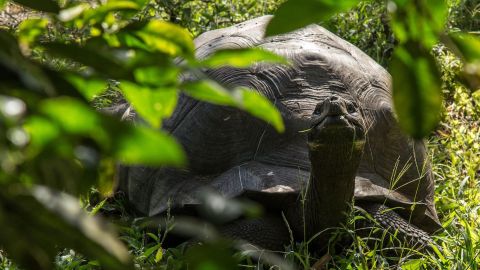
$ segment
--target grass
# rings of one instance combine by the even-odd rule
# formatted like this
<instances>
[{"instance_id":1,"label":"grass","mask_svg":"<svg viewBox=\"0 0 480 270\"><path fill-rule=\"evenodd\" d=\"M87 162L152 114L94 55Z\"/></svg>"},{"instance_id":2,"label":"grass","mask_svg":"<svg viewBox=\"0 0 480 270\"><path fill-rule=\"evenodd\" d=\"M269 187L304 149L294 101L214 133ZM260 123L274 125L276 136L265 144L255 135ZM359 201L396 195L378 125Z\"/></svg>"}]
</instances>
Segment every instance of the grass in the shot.
<instances>
[{"instance_id":1,"label":"grass","mask_svg":"<svg viewBox=\"0 0 480 270\"><path fill-rule=\"evenodd\" d=\"M447 269L477 269L480 262L480 244L479 240L480 226L480 194L478 188L480 180L480 99L451 77L451 72L460 68L460 63L454 56L447 52L441 50L437 57L442 65L445 84L445 108L443 121L436 133L430 140L430 149L433 162L433 169L437 181L436 190L436 206L446 231L438 235L438 241L444 249L446 259L452 267Z\"/></svg>"}]
</instances>

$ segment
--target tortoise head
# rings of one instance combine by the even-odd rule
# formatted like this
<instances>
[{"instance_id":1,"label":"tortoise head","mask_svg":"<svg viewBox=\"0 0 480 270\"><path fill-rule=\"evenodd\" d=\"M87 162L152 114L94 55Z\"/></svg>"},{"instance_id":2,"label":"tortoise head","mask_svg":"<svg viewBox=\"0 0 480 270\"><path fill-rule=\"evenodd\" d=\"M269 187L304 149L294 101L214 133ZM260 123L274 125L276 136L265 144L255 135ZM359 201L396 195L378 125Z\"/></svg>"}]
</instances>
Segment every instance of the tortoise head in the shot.
<instances>
[{"instance_id":1,"label":"tortoise head","mask_svg":"<svg viewBox=\"0 0 480 270\"><path fill-rule=\"evenodd\" d=\"M319 231L337 226L346 220L344 213L348 213L354 195L355 179L362 157L365 143L365 131L364 120L358 104L348 97L344 98L334 93L317 104L311 118L311 128L308 134L308 142L309 156L311 163L311 171L305 206L305 220L307 235L313 235ZM319 241L325 244L328 240L328 235L320 235Z\"/></svg>"},{"instance_id":2,"label":"tortoise head","mask_svg":"<svg viewBox=\"0 0 480 270\"><path fill-rule=\"evenodd\" d=\"M311 129L308 134L308 142L311 150L326 147L324 146L343 144L351 144L363 148L365 141L365 136L366 130L362 114L358 105L355 101L348 100L339 96L331 96L318 103L312 115Z\"/></svg>"}]
</instances>

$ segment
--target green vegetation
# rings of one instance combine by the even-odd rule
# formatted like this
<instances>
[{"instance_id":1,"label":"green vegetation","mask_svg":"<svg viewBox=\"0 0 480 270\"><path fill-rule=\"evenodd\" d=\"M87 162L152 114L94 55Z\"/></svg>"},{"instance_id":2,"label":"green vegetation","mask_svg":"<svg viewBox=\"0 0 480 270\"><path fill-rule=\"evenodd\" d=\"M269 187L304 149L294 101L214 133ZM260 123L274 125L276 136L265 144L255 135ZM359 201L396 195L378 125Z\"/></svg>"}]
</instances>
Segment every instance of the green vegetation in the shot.
<instances>
[{"instance_id":1,"label":"green vegetation","mask_svg":"<svg viewBox=\"0 0 480 270\"><path fill-rule=\"evenodd\" d=\"M186 269L270 268L281 258L303 269L379 269L400 266L404 269L477 269L480 264L480 92L480 39L476 36L480 30L480 6L476 0L422 1L317 1L313 0L283 1L223 1L143 0L79 1L20 0L16 3L44 12L45 17L23 21L0 30L0 189L0 269L45 269L55 267L59 269ZM200 247L189 247L185 244L175 248L164 249L165 229L144 228L142 219L136 219L121 196L104 197L112 192L115 161L133 164L182 165L185 158L180 147L167 135L153 130L173 112L179 90L197 99L241 108L268 122L280 131L284 128L279 114L268 101L246 89L227 89L200 76L189 82L180 82L178 77L198 68L225 65L247 66L257 60L280 62L284 60L264 51L252 49L233 54L229 51L220 52L203 61L194 58L192 35L273 12L278 9L278 16L269 33L281 33L319 20L332 31L360 48L390 70L394 78L394 88L400 122L409 133L418 137L428 135L434 174L437 182L436 205L445 230L433 237L442 250L429 254L406 249L394 254L371 243L355 232L355 222L359 215L353 211L349 222L332 236L331 255L310 253L305 243L299 243L274 256L250 255L224 241L209 242ZM105 107L122 98L128 100L147 123L148 127L131 126L95 112L91 106ZM92 217L100 213L116 225L119 237ZM292 8L302 8L310 12L299 21ZM185 59L183 66L174 64L176 56ZM60 190L81 198L81 206L76 198L56 191ZM403 78L401 89L395 82L395 78ZM266 109L260 111L250 104L260 104ZM160 155L153 150L160 146L165 151ZM173 221L169 219L166 226L168 232Z\"/></svg>"}]
</instances>

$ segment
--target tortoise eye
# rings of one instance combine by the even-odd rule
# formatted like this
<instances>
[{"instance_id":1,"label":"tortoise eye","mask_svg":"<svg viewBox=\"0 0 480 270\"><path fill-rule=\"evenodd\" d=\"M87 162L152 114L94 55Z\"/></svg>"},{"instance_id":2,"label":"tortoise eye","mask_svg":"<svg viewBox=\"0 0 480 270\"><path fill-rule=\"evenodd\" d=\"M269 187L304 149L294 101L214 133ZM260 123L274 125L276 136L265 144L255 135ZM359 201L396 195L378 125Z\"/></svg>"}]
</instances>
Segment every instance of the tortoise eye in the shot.
<instances>
[{"instance_id":1,"label":"tortoise eye","mask_svg":"<svg viewBox=\"0 0 480 270\"><path fill-rule=\"evenodd\" d=\"M348 113L352 113L356 112L356 107L354 103L348 103L347 106L347 111Z\"/></svg>"}]
</instances>

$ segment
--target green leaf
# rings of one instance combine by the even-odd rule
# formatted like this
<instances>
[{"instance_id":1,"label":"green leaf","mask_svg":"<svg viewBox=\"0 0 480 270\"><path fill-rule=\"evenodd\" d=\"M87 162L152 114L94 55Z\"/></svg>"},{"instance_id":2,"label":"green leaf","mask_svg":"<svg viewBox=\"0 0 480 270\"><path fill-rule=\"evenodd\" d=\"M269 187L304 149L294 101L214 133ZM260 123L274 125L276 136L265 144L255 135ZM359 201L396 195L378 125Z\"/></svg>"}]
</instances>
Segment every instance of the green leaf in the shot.
<instances>
[{"instance_id":1,"label":"green leaf","mask_svg":"<svg viewBox=\"0 0 480 270\"><path fill-rule=\"evenodd\" d=\"M479 50L480 42L480 38L476 35L464 33L453 33L449 35L451 38L446 40L446 44L451 50L453 52L465 62L463 66L463 70L458 77L459 81L463 83L467 86L473 91L474 91L480 88L480 48Z\"/></svg>"},{"instance_id":2,"label":"green leaf","mask_svg":"<svg viewBox=\"0 0 480 270\"><path fill-rule=\"evenodd\" d=\"M422 265L423 267L425 263L423 259L412 259L414 260L410 260L405 263L402 264L401 267L402 270L417 270L422 269Z\"/></svg>"},{"instance_id":3,"label":"green leaf","mask_svg":"<svg viewBox=\"0 0 480 270\"><path fill-rule=\"evenodd\" d=\"M201 65L206 67L215 68L223 66L230 66L240 68L248 67L258 62L267 62L284 64L288 64L288 61L284 58L274 53L265 50L260 48L249 48L247 49L221 50L216 52L212 55L200 62Z\"/></svg>"},{"instance_id":4,"label":"green leaf","mask_svg":"<svg viewBox=\"0 0 480 270\"><path fill-rule=\"evenodd\" d=\"M164 165L181 166L185 160L181 147L170 137L160 132L119 122L115 119L101 115L83 103L67 98L60 98L44 101L39 104L39 108L44 117L34 116L27 119L25 128L31 140L27 150L29 160L35 160L23 167L25 172L34 177L36 182L67 191L73 194L82 194L95 185L107 193L112 184L104 176L108 169L112 169L112 163L105 163L107 159L120 161L127 164ZM99 178L99 168L102 173Z\"/></svg>"},{"instance_id":5,"label":"green leaf","mask_svg":"<svg viewBox=\"0 0 480 270\"><path fill-rule=\"evenodd\" d=\"M59 137L60 133L59 127L55 124L42 117L36 116L31 116L25 121L24 128L29 135L30 133L30 144L28 148L29 155L32 156L36 155L48 144L52 142Z\"/></svg>"},{"instance_id":6,"label":"green leaf","mask_svg":"<svg viewBox=\"0 0 480 270\"><path fill-rule=\"evenodd\" d=\"M472 95L473 99L477 102L480 103L480 90L478 90L472 93Z\"/></svg>"},{"instance_id":7,"label":"green leaf","mask_svg":"<svg viewBox=\"0 0 480 270\"><path fill-rule=\"evenodd\" d=\"M155 66L139 67L134 70L134 76L137 82L150 86L154 87L167 86L176 86L179 77L180 71L179 67L171 66L164 66L163 68L158 65Z\"/></svg>"},{"instance_id":8,"label":"green leaf","mask_svg":"<svg viewBox=\"0 0 480 270\"><path fill-rule=\"evenodd\" d=\"M449 35L455 46L457 50L453 51L460 55L459 56L464 58L468 62L473 62L480 61L480 37L471 34L461 33L453 33Z\"/></svg>"},{"instance_id":9,"label":"green leaf","mask_svg":"<svg viewBox=\"0 0 480 270\"><path fill-rule=\"evenodd\" d=\"M149 4L149 0L130 0L136 3L140 8L140 9L144 7L148 2ZM125 0L109 0L109 2L120 2Z\"/></svg>"},{"instance_id":10,"label":"green leaf","mask_svg":"<svg viewBox=\"0 0 480 270\"><path fill-rule=\"evenodd\" d=\"M176 88L152 88L125 81L121 81L120 87L126 98L144 120L146 120L153 128L160 128L161 126L162 119L169 117L173 112L177 103L178 94Z\"/></svg>"},{"instance_id":11,"label":"green leaf","mask_svg":"<svg viewBox=\"0 0 480 270\"><path fill-rule=\"evenodd\" d=\"M244 88L238 88L231 91L224 88L216 82L208 80L204 80L202 81L188 82L183 84L181 87L186 94L196 99L219 105L233 106L246 111L252 115L265 121L274 126L277 131L282 132L284 131L284 126L282 118L278 111L267 98L257 92L257 91Z\"/></svg>"},{"instance_id":12,"label":"green leaf","mask_svg":"<svg viewBox=\"0 0 480 270\"><path fill-rule=\"evenodd\" d=\"M290 0L280 5L280 6L275 13L273 18L269 23L266 30L266 36L271 36L286 33L306 26L310 24L317 23L321 21L326 20L337 13L346 11L355 6L360 1L358 0Z\"/></svg>"},{"instance_id":13,"label":"green leaf","mask_svg":"<svg viewBox=\"0 0 480 270\"><path fill-rule=\"evenodd\" d=\"M113 35L104 35L104 36L111 47L117 47L124 46L122 47L141 49L141 50L150 51L151 49L145 44L141 38L135 35L131 31L123 30Z\"/></svg>"},{"instance_id":14,"label":"green leaf","mask_svg":"<svg viewBox=\"0 0 480 270\"><path fill-rule=\"evenodd\" d=\"M184 93L198 100L205 101L215 104L219 105L223 105L234 106L238 103L228 90L227 90L217 83L213 81L209 80L204 80L202 81L189 82L182 84L181 87Z\"/></svg>"},{"instance_id":15,"label":"green leaf","mask_svg":"<svg viewBox=\"0 0 480 270\"><path fill-rule=\"evenodd\" d=\"M116 1L109 1L105 4L101 5L97 8L93 8L86 10L82 19L85 23L93 24L97 22L101 22L105 20L106 16L112 12L119 11L136 11L140 10L141 6L134 1L122 0Z\"/></svg>"},{"instance_id":16,"label":"green leaf","mask_svg":"<svg viewBox=\"0 0 480 270\"><path fill-rule=\"evenodd\" d=\"M191 34L183 28L174 24L167 22L158 20L154 20L149 22L141 29L135 33L145 44L150 50L162 52L172 56L179 56L181 55L187 58L193 58L194 46Z\"/></svg>"},{"instance_id":17,"label":"green leaf","mask_svg":"<svg viewBox=\"0 0 480 270\"><path fill-rule=\"evenodd\" d=\"M124 164L138 164L155 166L162 165L183 166L186 161L182 148L172 137L160 131L150 129L142 127L131 127L128 129L124 129L122 134L114 138L114 155Z\"/></svg>"},{"instance_id":18,"label":"green leaf","mask_svg":"<svg viewBox=\"0 0 480 270\"><path fill-rule=\"evenodd\" d=\"M142 255L146 257L146 258L150 257L153 253L153 252L157 251L157 250L160 246L160 244L156 244L158 245L155 245L145 250Z\"/></svg>"},{"instance_id":19,"label":"green leaf","mask_svg":"<svg viewBox=\"0 0 480 270\"><path fill-rule=\"evenodd\" d=\"M56 122L65 132L73 134L91 136L98 139L100 143L107 140L107 134L100 128L102 125L102 120L99 114L84 104L70 98L62 97L63 98L50 99L46 100L39 104L40 111Z\"/></svg>"},{"instance_id":20,"label":"green leaf","mask_svg":"<svg viewBox=\"0 0 480 270\"><path fill-rule=\"evenodd\" d=\"M391 25L394 33L400 44L404 44L408 42L413 41L420 43L426 48L431 48L438 42L438 38L444 28L448 13L447 3L443 0L415 1L393 0L390 5L396 6L390 10L392 10L392 16Z\"/></svg>"},{"instance_id":21,"label":"green leaf","mask_svg":"<svg viewBox=\"0 0 480 270\"><path fill-rule=\"evenodd\" d=\"M139 126L133 126L110 117L100 114L81 102L70 98L63 97L44 101L40 104L40 111L52 121L61 128L66 135L73 135L82 136L93 139L103 150L104 154L111 156L126 164L161 165L167 165L180 166L184 164L185 160L184 154L179 144L171 137L159 131ZM34 137L35 133L29 134Z\"/></svg>"},{"instance_id":22,"label":"green leaf","mask_svg":"<svg viewBox=\"0 0 480 270\"><path fill-rule=\"evenodd\" d=\"M156 242L160 242L160 238L156 235L152 233L148 233L146 234ZM156 246L159 247L159 245Z\"/></svg>"},{"instance_id":23,"label":"green leaf","mask_svg":"<svg viewBox=\"0 0 480 270\"><path fill-rule=\"evenodd\" d=\"M417 50L417 54L413 55L408 51L414 51L414 48L421 48L420 44L410 44L410 50L404 47L397 47L390 64L390 71L393 77L393 97L395 109L401 128L407 133L413 137L418 139L427 136L437 124L439 120L442 101L440 76L435 63L428 51Z\"/></svg>"},{"instance_id":24,"label":"green leaf","mask_svg":"<svg viewBox=\"0 0 480 270\"><path fill-rule=\"evenodd\" d=\"M273 104L265 97L254 90L244 88L240 88L235 91L241 95L242 104L241 108L257 118L261 119L270 124L279 132L283 132L285 129L281 114L279 112Z\"/></svg>"},{"instance_id":25,"label":"green leaf","mask_svg":"<svg viewBox=\"0 0 480 270\"><path fill-rule=\"evenodd\" d=\"M46 29L48 22L48 20L43 18L44 19L35 18L37 19L29 19L25 20L19 25L18 32L18 38L20 43L28 45L36 41L38 37L44 33Z\"/></svg>"},{"instance_id":26,"label":"green leaf","mask_svg":"<svg viewBox=\"0 0 480 270\"><path fill-rule=\"evenodd\" d=\"M61 10L57 2L52 0L12 0L15 2L26 7L39 11L53 13L57 13Z\"/></svg>"},{"instance_id":27,"label":"green leaf","mask_svg":"<svg viewBox=\"0 0 480 270\"><path fill-rule=\"evenodd\" d=\"M45 187L36 186L29 190L17 185L13 184L8 186L3 185L0 191L0 222L3 232L0 236L0 243L14 261L27 269L53 269L52 264L59 248L72 248L88 257L97 259L105 269L133 269L128 251L112 232L100 224L98 219L91 217L82 210L77 199L63 193L53 191Z\"/></svg>"},{"instance_id":28,"label":"green leaf","mask_svg":"<svg viewBox=\"0 0 480 270\"><path fill-rule=\"evenodd\" d=\"M155 262L157 262L157 263L161 261L163 257L163 249L159 246L155 256Z\"/></svg>"},{"instance_id":29,"label":"green leaf","mask_svg":"<svg viewBox=\"0 0 480 270\"><path fill-rule=\"evenodd\" d=\"M114 1L109 1L105 4L100 6L96 11L99 12L104 12L120 10L138 10L141 6L135 1L121 0L118 0Z\"/></svg>"},{"instance_id":30,"label":"green leaf","mask_svg":"<svg viewBox=\"0 0 480 270\"><path fill-rule=\"evenodd\" d=\"M86 77L74 74L68 74L64 77L74 86L86 99L90 101L94 99L98 95L106 90L108 86L107 82L103 79L101 79Z\"/></svg>"}]
</instances>

